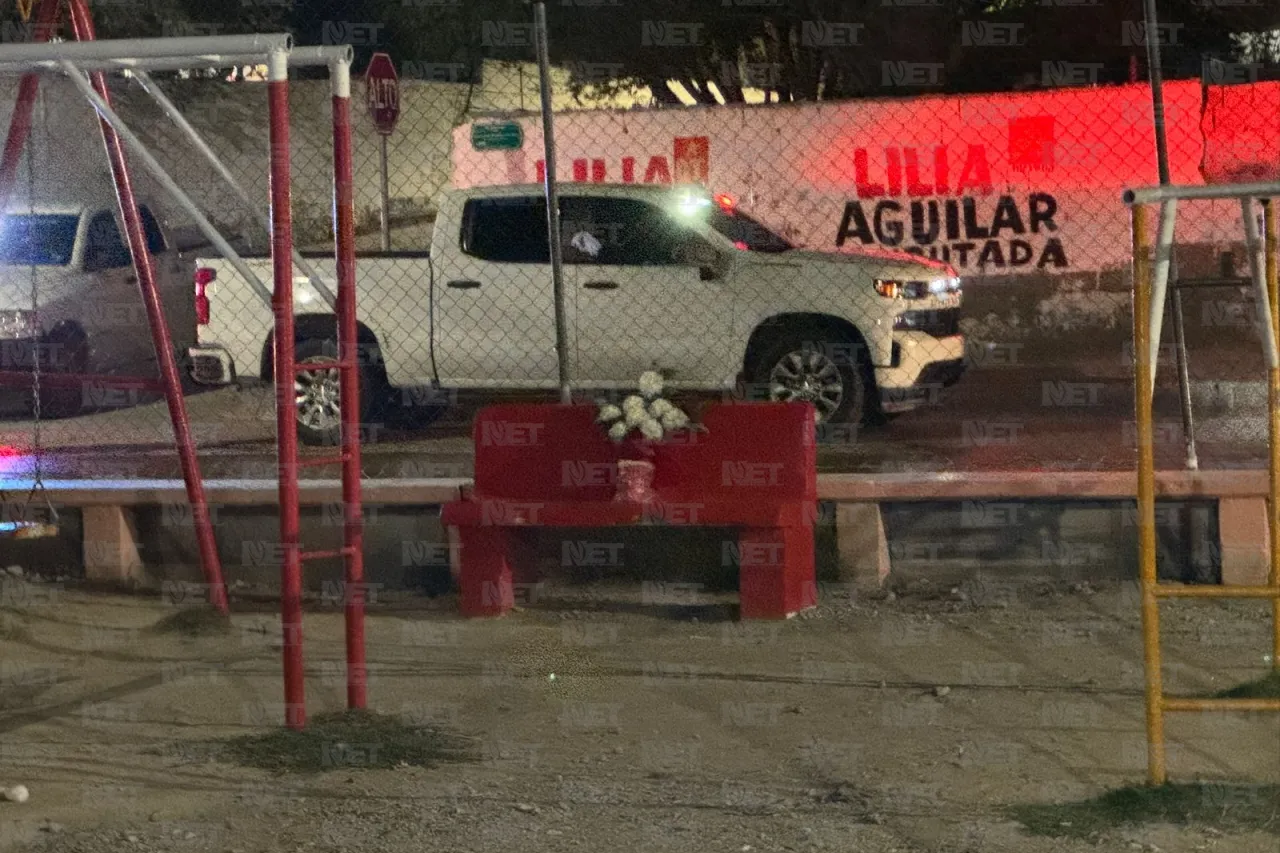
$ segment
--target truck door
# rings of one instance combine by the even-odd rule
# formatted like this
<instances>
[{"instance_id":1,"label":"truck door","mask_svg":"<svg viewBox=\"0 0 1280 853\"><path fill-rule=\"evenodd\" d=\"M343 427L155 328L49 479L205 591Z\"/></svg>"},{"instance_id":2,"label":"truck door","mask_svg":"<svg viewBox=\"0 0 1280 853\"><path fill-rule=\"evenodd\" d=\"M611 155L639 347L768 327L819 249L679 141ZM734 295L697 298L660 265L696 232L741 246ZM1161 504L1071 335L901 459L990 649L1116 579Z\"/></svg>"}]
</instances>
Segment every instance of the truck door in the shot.
<instances>
[{"instance_id":1,"label":"truck door","mask_svg":"<svg viewBox=\"0 0 1280 853\"><path fill-rule=\"evenodd\" d=\"M167 244L164 234L151 210L145 205L139 208L149 251L151 255L157 279L157 283L175 353L180 363L190 347L196 344L196 326L193 273L193 268L184 268L178 252ZM138 294L139 306L142 297Z\"/></svg>"},{"instance_id":2,"label":"truck door","mask_svg":"<svg viewBox=\"0 0 1280 853\"><path fill-rule=\"evenodd\" d=\"M499 197L461 199L460 217L442 212L438 222L461 222L460 241L453 244L451 235L433 242L440 250L434 253L436 362L442 384L469 387L555 387L558 381L553 289L548 248L545 199L538 197ZM566 314L572 318L572 296L566 284Z\"/></svg>"},{"instance_id":3,"label":"truck door","mask_svg":"<svg viewBox=\"0 0 1280 853\"><path fill-rule=\"evenodd\" d=\"M736 353L731 342L732 306L725 280L707 280L699 266L686 260L692 243L703 239L677 221L661 205L642 199L593 195L562 197L562 230L565 241L566 276L576 294L575 343L572 375L578 380L631 386L644 370L660 370L670 382L691 387L718 387L735 372Z\"/></svg>"},{"instance_id":4,"label":"truck door","mask_svg":"<svg viewBox=\"0 0 1280 853\"><path fill-rule=\"evenodd\" d=\"M94 214L87 226L83 256L83 270L88 281L81 321L88 337L93 371L142 375L148 364L155 364L152 339L129 250L122 238L113 212L104 210Z\"/></svg>"}]
</instances>

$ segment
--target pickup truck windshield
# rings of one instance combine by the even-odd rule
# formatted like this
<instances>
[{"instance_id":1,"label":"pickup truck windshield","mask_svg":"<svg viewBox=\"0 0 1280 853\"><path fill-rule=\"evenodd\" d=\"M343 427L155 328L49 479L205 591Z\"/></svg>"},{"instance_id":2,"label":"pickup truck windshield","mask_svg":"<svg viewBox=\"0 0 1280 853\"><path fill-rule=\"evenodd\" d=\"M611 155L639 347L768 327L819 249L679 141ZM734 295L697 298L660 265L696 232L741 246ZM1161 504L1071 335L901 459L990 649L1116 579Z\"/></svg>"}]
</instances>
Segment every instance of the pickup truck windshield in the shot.
<instances>
[{"instance_id":1,"label":"pickup truck windshield","mask_svg":"<svg viewBox=\"0 0 1280 853\"><path fill-rule=\"evenodd\" d=\"M735 243L740 249L757 252L776 253L787 251L795 248L792 244L753 219L737 211L727 211L716 204L711 206L710 224L719 233Z\"/></svg>"},{"instance_id":2,"label":"pickup truck windshield","mask_svg":"<svg viewBox=\"0 0 1280 853\"><path fill-rule=\"evenodd\" d=\"M16 265L64 266L70 263L75 244L79 216L72 214L5 215L0 222L0 265Z\"/></svg>"}]
</instances>

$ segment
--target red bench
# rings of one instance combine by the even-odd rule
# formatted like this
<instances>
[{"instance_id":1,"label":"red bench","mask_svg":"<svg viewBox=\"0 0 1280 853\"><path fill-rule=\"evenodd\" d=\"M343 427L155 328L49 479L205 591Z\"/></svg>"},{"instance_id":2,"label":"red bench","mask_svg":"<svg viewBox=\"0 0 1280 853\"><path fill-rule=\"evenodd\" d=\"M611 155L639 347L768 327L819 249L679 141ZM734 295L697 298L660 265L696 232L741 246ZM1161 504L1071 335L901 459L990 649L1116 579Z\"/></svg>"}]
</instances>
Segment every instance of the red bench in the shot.
<instances>
[{"instance_id":1,"label":"red bench","mask_svg":"<svg viewBox=\"0 0 1280 853\"><path fill-rule=\"evenodd\" d=\"M468 616L498 616L514 607L516 585L535 581L524 530L539 527L585 528L643 524L671 524L737 528L741 618L785 618L816 604L813 525L817 506L814 411L808 403L745 403L709 405L700 418L707 432L681 434L654 447L656 501L646 504L613 501L615 466L620 452L596 422L594 406L498 405L479 411L474 425L475 475L473 490L461 500L443 505L442 523L457 530L461 611Z\"/></svg>"}]
</instances>

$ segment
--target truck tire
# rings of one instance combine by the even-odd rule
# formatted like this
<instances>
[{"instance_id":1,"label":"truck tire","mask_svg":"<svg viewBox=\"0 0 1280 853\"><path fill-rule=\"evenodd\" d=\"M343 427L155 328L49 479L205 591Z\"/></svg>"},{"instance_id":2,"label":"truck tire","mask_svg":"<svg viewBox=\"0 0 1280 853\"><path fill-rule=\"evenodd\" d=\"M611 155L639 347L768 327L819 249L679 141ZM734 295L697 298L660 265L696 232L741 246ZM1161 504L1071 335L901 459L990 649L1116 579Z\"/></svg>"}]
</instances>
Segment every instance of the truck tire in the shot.
<instances>
[{"instance_id":1,"label":"truck tire","mask_svg":"<svg viewBox=\"0 0 1280 853\"><path fill-rule=\"evenodd\" d=\"M864 345L837 331L819 328L808 331L799 329L782 332L762 349L750 373L749 380L766 393L767 399L779 401L806 401L814 404L819 423L844 423L861 424L876 408L868 402L868 394L874 386Z\"/></svg>"},{"instance_id":2,"label":"truck tire","mask_svg":"<svg viewBox=\"0 0 1280 853\"><path fill-rule=\"evenodd\" d=\"M306 445L338 445L341 439L340 402L337 369L299 373L295 381L296 419L298 439ZM362 358L360 384L361 390L360 423L366 426L375 415L385 392L385 377ZM335 340L322 338L299 339L295 345L295 361L300 365L310 361L334 361L339 351Z\"/></svg>"}]
</instances>

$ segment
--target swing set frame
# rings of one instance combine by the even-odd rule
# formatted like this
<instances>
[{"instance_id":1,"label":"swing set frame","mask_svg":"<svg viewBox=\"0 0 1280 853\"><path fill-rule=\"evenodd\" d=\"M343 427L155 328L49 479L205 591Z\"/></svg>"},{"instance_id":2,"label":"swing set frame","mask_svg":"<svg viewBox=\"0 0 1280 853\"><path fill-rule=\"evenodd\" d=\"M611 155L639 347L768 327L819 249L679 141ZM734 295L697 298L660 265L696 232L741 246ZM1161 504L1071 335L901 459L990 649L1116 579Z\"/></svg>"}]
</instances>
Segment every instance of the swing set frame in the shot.
<instances>
[{"instance_id":1,"label":"swing set frame","mask_svg":"<svg viewBox=\"0 0 1280 853\"><path fill-rule=\"evenodd\" d=\"M350 107L351 46L295 48L288 34L207 37L97 40L86 0L38 0L32 43L0 45L0 73L23 73L16 104L0 160L0 212L7 209L20 157L28 139L41 73L60 72L73 82L98 115L127 242L160 367L161 381L146 380L163 391L169 410L210 602L218 612L228 613L228 600L172 339L162 307L126 155L126 147L194 221L208 240L252 283L274 315L273 352L277 427L285 725L296 730L305 727L301 565L304 560L339 557L344 565L348 708L365 708L367 677L364 646L363 516L360 475L358 346L355 295L355 222ZM211 150L146 75L146 71L233 67L266 64L270 157L270 213L266 218ZM104 72L129 70L269 231L271 248L273 288L268 290L112 108ZM290 66L328 66L332 90L336 294L329 290L295 250L292 238L288 85ZM295 359L293 276L294 260L336 314L338 355L320 368L339 371L342 419L341 452L335 459L298 460L295 387L297 373L318 367ZM341 463L344 524L343 546L335 551L302 551L299 533L299 472L302 466ZM74 387L88 381L138 387L138 378L63 373L54 382ZM65 4L74 41L52 43ZM32 382L30 373L0 372L0 386ZM38 474L31 486L34 494L41 486Z\"/></svg>"}]
</instances>

